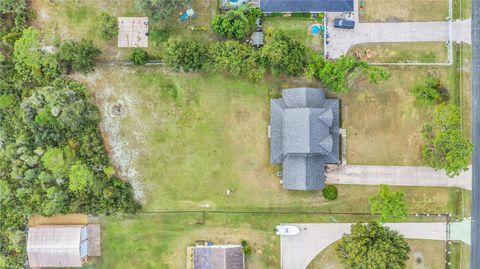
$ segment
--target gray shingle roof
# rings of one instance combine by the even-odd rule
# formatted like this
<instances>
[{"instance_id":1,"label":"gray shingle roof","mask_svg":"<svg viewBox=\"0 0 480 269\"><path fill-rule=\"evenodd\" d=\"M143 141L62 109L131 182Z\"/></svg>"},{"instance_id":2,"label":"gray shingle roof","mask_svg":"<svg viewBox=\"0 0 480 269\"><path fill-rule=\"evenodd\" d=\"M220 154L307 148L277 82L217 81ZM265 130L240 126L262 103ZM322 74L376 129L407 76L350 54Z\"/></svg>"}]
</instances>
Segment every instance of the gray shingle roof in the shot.
<instances>
[{"instance_id":1,"label":"gray shingle roof","mask_svg":"<svg viewBox=\"0 0 480 269\"><path fill-rule=\"evenodd\" d=\"M268 13L273 13L280 12L284 13L307 12L315 13L322 12L353 12L353 0L260 0L260 7L263 12Z\"/></svg>"},{"instance_id":2,"label":"gray shingle roof","mask_svg":"<svg viewBox=\"0 0 480 269\"><path fill-rule=\"evenodd\" d=\"M243 251L241 246L219 245L215 245L211 246L197 246L193 248L194 256L194 269L244 269L244 256Z\"/></svg>"},{"instance_id":3,"label":"gray shingle roof","mask_svg":"<svg viewBox=\"0 0 480 269\"><path fill-rule=\"evenodd\" d=\"M270 127L270 157L272 163L283 163L283 187L287 189L304 190L321 189L324 185L324 164L329 163L339 163L339 99L325 99L324 92L320 89L308 88L284 89L281 94L283 98L271 100Z\"/></svg>"}]
</instances>

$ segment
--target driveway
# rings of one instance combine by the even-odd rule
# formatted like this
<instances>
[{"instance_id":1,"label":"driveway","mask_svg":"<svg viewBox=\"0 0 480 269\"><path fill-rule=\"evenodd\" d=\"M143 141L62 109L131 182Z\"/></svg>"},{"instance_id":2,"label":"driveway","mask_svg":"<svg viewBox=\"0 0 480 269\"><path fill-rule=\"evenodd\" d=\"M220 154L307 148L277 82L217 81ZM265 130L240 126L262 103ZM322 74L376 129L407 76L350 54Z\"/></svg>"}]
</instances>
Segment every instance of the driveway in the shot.
<instances>
[{"instance_id":1,"label":"driveway","mask_svg":"<svg viewBox=\"0 0 480 269\"><path fill-rule=\"evenodd\" d=\"M430 167L407 166L386 166L364 165L343 165L339 166L333 165L326 165L326 184L343 184L366 185L379 185L381 184L403 186L418 186L441 187L458 187L468 190L472 190L472 167L470 166L468 171L462 173L458 176L450 178L446 175L444 171L436 171Z\"/></svg>"},{"instance_id":2,"label":"driveway","mask_svg":"<svg viewBox=\"0 0 480 269\"><path fill-rule=\"evenodd\" d=\"M365 43L387 43L410 42L445 42L449 40L449 26L450 22L409 22L387 23L356 23L355 29L341 29L333 27L333 17L329 17L329 23L327 26L327 31L330 35L327 47L327 58L335 59L347 53L350 48L355 45ZM462 42L471 43L471 36L470 32L471 26L471 20L451 22L451 40L455 42Z\"/></svg>"},{"instance_id":3,"label":"driveway","mask_svg":"<svg viewBox=\"0 0 480 269\"><path fill-rule=\"evenodd\" d=\"M297 269L306 268L311 261L324 249L342 237L346 233L350 232L351 223L326 223L316 224L305 223L301 224L287 224L290 225L295 225L301 229L299 234L292 236L281 236L281 257L282 269ZM446 223L442 222L434 223L389 223L383 224L397 231L409 239L417 239L440 240L445 241L447 238L447 230Z\"/></svg>"}]
</instances>

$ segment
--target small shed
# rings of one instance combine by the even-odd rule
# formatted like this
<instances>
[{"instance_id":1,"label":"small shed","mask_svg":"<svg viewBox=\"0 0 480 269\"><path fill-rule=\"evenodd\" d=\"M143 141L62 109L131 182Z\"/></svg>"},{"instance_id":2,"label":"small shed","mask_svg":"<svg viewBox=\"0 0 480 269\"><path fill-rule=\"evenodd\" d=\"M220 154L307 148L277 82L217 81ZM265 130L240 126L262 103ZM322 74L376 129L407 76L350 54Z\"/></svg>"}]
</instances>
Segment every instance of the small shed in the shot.
<instances>
[{"instance_id":1,"label":"small shed","mask_svg":"<svg viewBox=\"0 0 480 269\"><path fill-rule=\"evenodd\" d=\"M254 31L252 35L252 45L255 46L259 47L263 45L264 39L264 35L262 31Z\"/></svg>"},{"instance_id":2,"label":"small shed","mask_svg":"<svg viewBox=\"0 0 480 269\"><path fill-rule=\"evenodd\" d=\"M195 246L193 249L194 260L193 269L245 269L244 254L241 245L213 245L211 246Z\"/></svg>"},{"instance_id":3,"label":"small shed","mask_svg":"<svg viewBox=\"0 0 480 269\"><path fill-rule=\"evenodd\" d=\"M118 30L119 28L118 37L118 47L148 47L148 17L118 17Z\"/></svg>"},{"instance_id":4,"label":"small shed","mask_svg":"<svg viewBox=\"0 0 480 269\"><path fill-rule=\"evenodd\" d=\"M89 256L99 256L100 253L91 253L92 247L99 249L100 240L99 225L38 225L40 226L30 227L28 232L27 249L28 262L29 266L34 268L39 267L82 267L83 263L86 262ZM97 231L92 234L89 230L91 229ZM92 236L97 237L92 239Z\"/></svg>"}]
</instances>

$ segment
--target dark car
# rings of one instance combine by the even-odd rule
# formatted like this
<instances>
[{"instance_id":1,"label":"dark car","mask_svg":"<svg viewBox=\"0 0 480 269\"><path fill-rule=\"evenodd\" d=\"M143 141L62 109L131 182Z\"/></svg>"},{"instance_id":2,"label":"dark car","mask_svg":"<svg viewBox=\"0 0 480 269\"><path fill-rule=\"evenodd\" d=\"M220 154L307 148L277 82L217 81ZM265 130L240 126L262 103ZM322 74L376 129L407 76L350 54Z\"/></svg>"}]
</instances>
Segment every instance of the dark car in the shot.
<instances>
[{"instance_id":1,"label":"dark car","mask_svg":"<svg viewBox=\"0 0 480 269\"><path fill-rule=\"evenodd\" d=\"M355 25L355 21L343 19L336 18L338 19L334 19L334 27L338 28L349 29L353 29Z\"/></svg>"}]
</instances>

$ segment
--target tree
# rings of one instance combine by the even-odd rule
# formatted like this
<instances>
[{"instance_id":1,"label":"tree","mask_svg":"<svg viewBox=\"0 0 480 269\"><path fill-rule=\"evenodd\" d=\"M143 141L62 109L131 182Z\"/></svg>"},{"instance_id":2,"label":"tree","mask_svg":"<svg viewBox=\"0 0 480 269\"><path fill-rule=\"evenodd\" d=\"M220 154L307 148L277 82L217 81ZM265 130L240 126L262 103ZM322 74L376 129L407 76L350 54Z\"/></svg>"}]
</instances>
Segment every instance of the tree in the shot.
<instances>
[{"instance_id":1,"label":"tree","mask_svg":"<svg viewBox=\"0 0 480 269\"><path fill-rule=\"evenodd\" d=\"M406 268L406 262L409 258L408 255L410 249L404 237L397 232L374 222L369 223L359 223L351 225L351 233L343 236L336 250L336 254L346 268L383 269L395 269Z\"/></svg>"},{"instance_id":2,"label":"tree","mask_svg":"<svg viewBox=\"0 0 480 269\"><path fill-rule=\"evenodd\" d=\"M204 44L196 41L190 40L191 41L175 42L169 43L166 51L165 58L167 65L171 67L177 71L181 70L185 72L196 71L202 68L208 59L208 51Z\"/></svg>"},{"instance_id":3,"label":"tree","mask_svg":"<svg viewBox=\"0 0 480 269\"><path fill-rule=\"evenodd\" d=\"M224 14L219 14L215 15L211 23L213 31L221 36L234 39L242 39L248 36L251 32L255 24L255 20L261 16L261 11L255 8L253 9L246 5L241 6L230 10Z\"/></svg>"},{"instance_id":4,"label":"tree","mask_svg":"<svg viewBox=\"0 0 480 269\"><path fill-rule=\"evenodd\" d=\"M373 66L371 66L367 63L359 60L352 56L343 56L334 61L330 60L316 59L307 65L306 76L311 79L314 78L320 80L324 86L339 94L347 93L350 89L347 82L353 80L361 75L368 77L370 83L378 83L389 78L390 74L386 69Z\"/></svg>"},{"instance_id":5,"label":"tree","mask_svg":"<svg viewBox=\"0 0 480 269\"><path fill-rule=\"evenodd\" d=\"M446 95L446 91L438 78L431 75L427 75L427 76L423 82L417 82L412 89L412 92L416 98L418 102L423 104L430 105L437 104L447 100L448 96Z\"/></svg>"},{"instance_id":6,"label":"tree","mask_svg":"<svg viewBox=\"0 0 480 269\"><path fill-rule=\"evenodd\" d=\"M68 177L70 181L69 185L69 189L72 191L83 191L88 187L92 185L93 179L93 174L87 166L83 164L79 163L78 163L72 166L71 167L68 176Z\"/></svg>"},{"instance_id":7,"label":"tree","mask_svg":"<svg viewBox=\"0 0 480 269\"><path fill-rule=\"evenodd\" d=\"M48 148L44 154L41 159L44 166L54 174L57 175L64 175L69 171L70 166L74 159L74 153L68 147L62 148L64 149L58 148Z\"/></svg>"},{"instance_id":8,"label":"tree","mask_svg":"<svg viewBox=\"0 0 480 269\"><path fill-rule=\"evenodd\" d=\"M236 41L230 40L225 42L217 42L210 47L210 56L212 60L213 69L217 71L225 71L235 76L242 75L246 75L253 81L257 81L264 77L265 69L261 63L260 55L250 46Z\"/></svg>"},{"instance_id":9,"label":"tree","mask_svg":"<svg viewBox=\"0 0 480 269\"><path fill-rule=\"evenodd\" d=\"M91 40L82 39L80 42L70 40L65 42L61 44L56 55L60 68L62 72L68 74L72 72L81 72L85 74L94 71L97 58L101 53L100 49L95 46Z\"/></svg>"},{"instance_id":10,"label":"tree","mask_svg":"<svg viewBox=\"0 0 480 269\"><path fill-rule=\"evenodd\" d=\"M148 61L148 55L146 51L140 48L134 48L130 56L130 60L135 64L133 65L145 65Z\"/></svg>"},{"instance_id":11,"label":"tree","mask_svg":"<svg viewBox=\"0 0 480 269\"><path fill-rule=\"evenodd\" d=\"M118 25L117 18L105 12L102 12L97 18L98 23L100 28L99 35L101 38L108 41L118 35Z\"/></svg>"},{"instance_id":12,"label":"tree","mask_svg":"<svg viewBox=\"0 0 480 269\"><path fill-rule=\"evenodd\" d=\"M293 40L292 38L281 31L278 31L268 38L266 46L263 47L263 51L271 67L272 73L276 74L285 73L294 76L300 75L304 70L306 63L306 48L304 44L298 41Z\"/></svg>"},{"instance_id":13,"label":"tree","mask_svg":"<svg viewBox=\"0 0 480 269\"><path fill-rule=\"evenodd\" d=\"M471 144L470 140L465 137L460 129L460 112L456 105L439 105L434 112L434 117L433 124L427 124L422 127L422 137L423 141L422 148L422 158L426 164L437 170L444 169L447 175L451 177L458 175L463 171L467 171L473 149L473 145Z\"/></svg>"},{"instance_id":14,"label":"tree","mask_svg":"<svg viewBox=\"0 0 480 269\"><path fill-rule=\"evenodd\" d=\"M53 58L44 56L40 48L40 41L38 32L33 28L26 28L23 32L22 37L15 42L14 49L13 60L15 63L15 69L18 75L19 75L27 82L40 84L40 83L44 82L45 74L48 75L48 79L50 79L58 74L58 70L56 61L52 61Z\"/></svg>"},{"instance_id":15,"label":"tree","mask_svg":"<svg viewBox=\"0 0 480 269\"><path fill-rule=\"evenodd\" d=\"M370 206L371 213L381 215L380 220L382 222L392 221L396 221L404 219L408 216L408 212L404 197L405 196L404 192L400 191L390 191L388 185L380 185L378 194L372 196L368 199Z\"/></svg>"},{"instance_id":16,"label":"tree","mask_svg":"<svg viewBox=\"0 0 480 269\"><path fill-rule=\"evenodd\" d=\"M146 13L148 17L153 19L153 21L157 21L166 19L172 15L179 6L179 1L175 0L135 0L135 5L137 9Z\"/></svg>"},{"instance_id":17,"label":"tree","mask_svg":"<svg viewBox=\"0 0 480 269\"><path fill-rule=\"evenodd\" d=\"M332 201L336 199L338 195L338 191L336 187L333 185L327 185L322 191L323 197L328 200Z\"/></svg>"}]
</instances>

